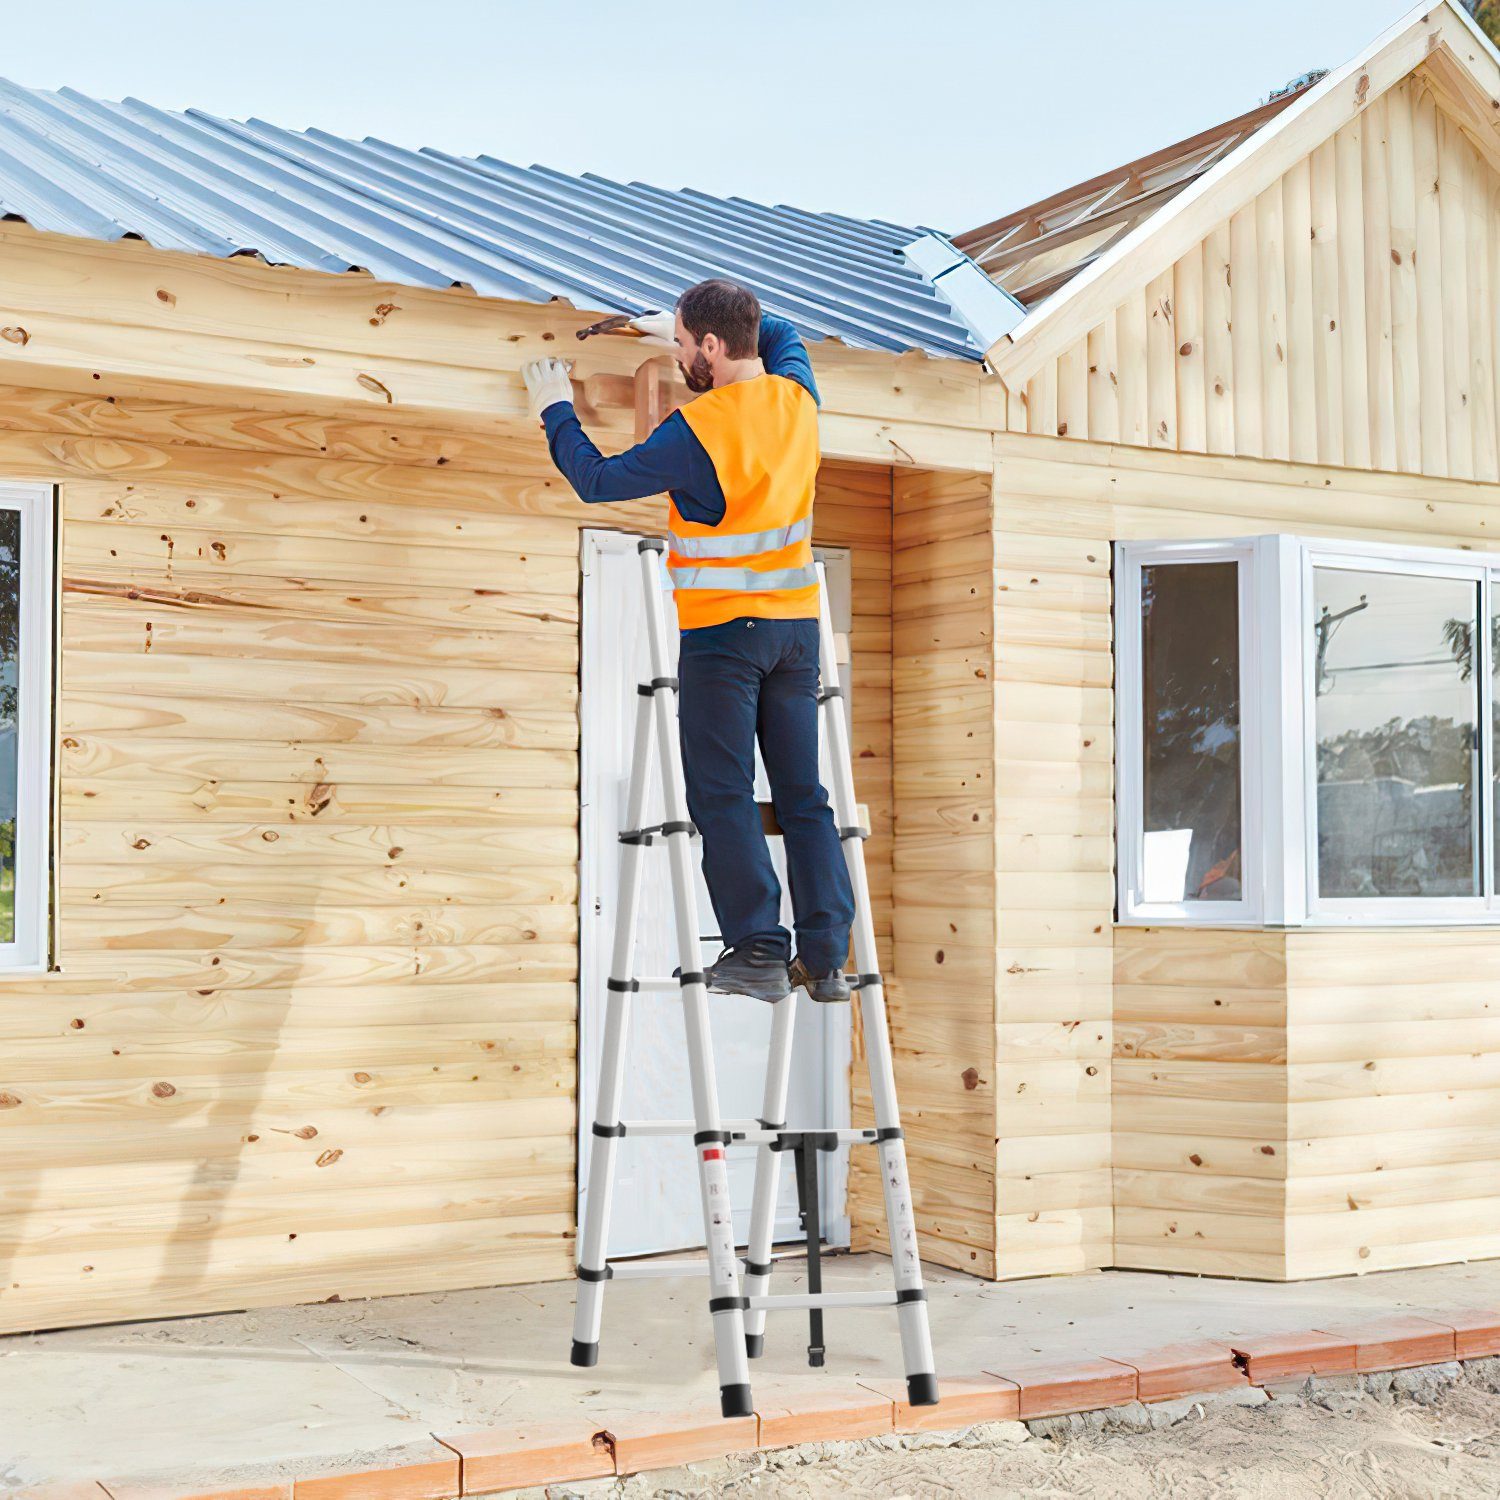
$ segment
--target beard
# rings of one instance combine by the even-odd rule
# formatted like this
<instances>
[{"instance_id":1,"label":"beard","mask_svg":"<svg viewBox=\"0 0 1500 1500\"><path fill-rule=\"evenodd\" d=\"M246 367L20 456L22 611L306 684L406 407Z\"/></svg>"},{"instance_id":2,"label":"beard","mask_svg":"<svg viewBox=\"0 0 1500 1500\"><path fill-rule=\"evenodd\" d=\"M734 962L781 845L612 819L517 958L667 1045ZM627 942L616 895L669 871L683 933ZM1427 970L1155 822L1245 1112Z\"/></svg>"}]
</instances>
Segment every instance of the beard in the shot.
<instances>
[{"instance_id":1,"label":"beard","mask_svg":"<svg viewBox=\"0 0 1500 1500\"><path fill-rule=\"evenodd\" d=\"M701 351L695 356L691 367L684 366L679 361L679 368L689 390L697 395L713 389L713 376L711 367Z\"/></svg>"}]
</instances>

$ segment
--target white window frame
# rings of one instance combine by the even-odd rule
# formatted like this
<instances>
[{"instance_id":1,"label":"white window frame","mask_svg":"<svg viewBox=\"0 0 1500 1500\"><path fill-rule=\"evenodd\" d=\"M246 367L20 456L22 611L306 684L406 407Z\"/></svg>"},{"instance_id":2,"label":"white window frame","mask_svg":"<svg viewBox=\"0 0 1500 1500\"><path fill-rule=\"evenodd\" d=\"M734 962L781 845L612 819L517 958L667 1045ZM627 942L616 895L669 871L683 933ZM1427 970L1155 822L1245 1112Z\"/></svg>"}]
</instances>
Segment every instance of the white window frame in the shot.
<instances>
[{"instance_id":1,"label":"white window frame","mask_svg":"<svg viewBox=\"0 0 1500 1500\"><path fill-rule=\"evenodd\" d=\"M1448 925L1500 923L1500 874L1495 861L1496 794L1493 786L1495 697L1489 621L1500 604L1500 556L1463 551L1277 534L1204 541L1122 542L1115 545L1117 917L1121 925L1170 923L1201 926ZM1322 898L1317 887L1317 787L1314 684L1315 658L1308 631L1315 567L1462 579L1477 586L1480 642L1475 667L1479 737L1476 793L1483 893L1473 897ZM1229 562L1240 565L1242 900L1145 903L1140 897L1143 874L1141 568L1158 563Z\"/></svg>"},{"instance_id":2,"label":"white window frame","mask_svg":"<svg viewBox=\"0 0 1500 1500\"><path fill-rule=\"evenodd\" d=\"M1305 734L1303 782L1307 809L1305 859L1308 919L1317 923L1386 925L1483 923L1500 920L1500 905L1489 891L1494 881L1492 854L1495 810L1491 785L1493 700L1489 642L1491 566L1481 554L1380 544L1311 540L1301 546L1302 590L1306 604L1301 635L1303 693L1308 730L1315 725L1315 653L1308 649L1307 627L1314 597L1313 574L1316 568L1451 579L1477 585L1477 652L1474 673L1479 740L1474 793L1480 858L1480 893L1469 897L1417 897L1337 898L1320 895L1316 819L1317 781L1315 734Z\"/></svg>"},{"instance_id":3,"label":"white window frame","mask_svg":"<svg viewBox=\"0 0 1500 1500\"><path fill-rule=\"evenodd\" d=\"M40 973L47 969L51 887L50 870L52 809L53 621L56 597L53 565L54 491L51 485L0 482L0 508L18 511L21 519L21 554L19 560L19 619L17 789L13 942L0 942L0 973Z\"/></svg>"},{"instance_id":4,"label":"white window frame","mask_svg":"<svg viewBox=\"0 0 1500 1500\"><path fill-rule=\"evenodd\" d=\"M1262 863L1260 747L1265 741L1260 712L1258 632L1255 627L1255 548L1253 540L1136 544L1119 544L1116 554L1117 642L1117 858L1119 877L1119 909L1123 920L1143 923L1182 921L1242 924L1260 920L1263 877ZM1241 899L1230 901L1147 902L1144 898L1143 770L1144 766L1141 588L1143 568L1160 565L1234 562L1238 569L1240 692Z\"/></svg>"}]
</instances>

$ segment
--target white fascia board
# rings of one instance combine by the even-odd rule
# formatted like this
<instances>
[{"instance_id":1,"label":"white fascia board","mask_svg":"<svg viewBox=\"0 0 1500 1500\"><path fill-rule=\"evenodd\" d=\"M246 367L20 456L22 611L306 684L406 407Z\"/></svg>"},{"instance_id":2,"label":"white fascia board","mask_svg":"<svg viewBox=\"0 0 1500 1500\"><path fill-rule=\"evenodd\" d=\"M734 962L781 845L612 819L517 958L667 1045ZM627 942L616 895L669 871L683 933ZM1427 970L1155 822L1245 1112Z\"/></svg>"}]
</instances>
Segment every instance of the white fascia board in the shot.
<instances>
[{"instance_id":1,"label":"white fascia board","mask_svg":"<svg viewBox=\"0 0 1500 1500\"><path fill-rule=\"evenodd\" d=\"M1462 3L1450 3L1449 7L1467 28L1481 47L1489 53L1496 63L1500 65L1500 52Z\"/></svg>"}]
</instances>

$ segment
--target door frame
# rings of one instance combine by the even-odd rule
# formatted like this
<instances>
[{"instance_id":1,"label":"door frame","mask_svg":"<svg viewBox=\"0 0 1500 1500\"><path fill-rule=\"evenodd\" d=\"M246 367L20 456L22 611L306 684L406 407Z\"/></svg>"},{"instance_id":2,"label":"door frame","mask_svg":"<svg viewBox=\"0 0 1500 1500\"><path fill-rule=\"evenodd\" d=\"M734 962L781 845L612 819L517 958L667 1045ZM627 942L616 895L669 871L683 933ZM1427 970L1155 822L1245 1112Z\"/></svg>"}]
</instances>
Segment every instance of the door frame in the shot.
<instances>
[{"instance_id":1,"label":"door frame","mask_svg":"<svg viewBox=\"0 0 1500 1500\"><path fill-rule=\"evenodd\" d=\"M599 528L580 528L580 604L578 686L579 750L578 976L576 1006L576 1082L575 1209L580 1219L587 1186L587 1153L591 1139L587 1128L598 1087L598 1068L590 1049L592 1031L583 996L604 994L610 933L603 934L604 941L591 941L600 895L592 886L591 873L603 843L613 844L616 831L602 830L586 814L585 799L593 771L585 722L591 635L608 624L606 611L588 609L594 560L606 554L635 554L643 533ZM845 1007L815 1007L824 1021L824 1094L829 1116L821 1128L849 1129L852 1106L852 1018ZM846 1249L852 1240L847 1192L848 1148L820 1156L821 1220L826 1245ZM852 608L852 555L849 548L814 545L815 557L826 564L829 589L836 609L841 603ZM853 673L850 663L840 662L845 715L852 714Z\"/></svg>"}]
</instances>

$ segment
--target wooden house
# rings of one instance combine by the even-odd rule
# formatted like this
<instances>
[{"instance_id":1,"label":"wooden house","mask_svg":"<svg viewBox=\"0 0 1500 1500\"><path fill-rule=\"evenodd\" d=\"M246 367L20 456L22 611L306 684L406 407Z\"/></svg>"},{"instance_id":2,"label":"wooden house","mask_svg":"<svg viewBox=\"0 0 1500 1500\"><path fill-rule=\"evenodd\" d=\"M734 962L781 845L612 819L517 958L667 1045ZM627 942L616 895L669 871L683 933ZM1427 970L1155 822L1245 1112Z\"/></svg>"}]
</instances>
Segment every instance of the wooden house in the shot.
<instances>
[{"instance_id":1,"label":"wooden house","mask_svg":"<svg viewBox=\"0 0 1500 1500\"><path fill-rule=\"evenodd\" d=\"M1194 140L960 237L331 137L0 86L0 694L0 897L0 1254L0 1330L569 1277L587 1115L633 631L619 537L662 529L662 506L583 507L551 467L517 373L527 358L565 352L587 426L619 448L686 393L630 340L572 337L603 314L660 305L703 274L737 275L805 331L824 398L817 537L851 658L854 743L924 1255L989 1278L1132 1266L1287 1279L1500 1253L1500 995L1489 566L1499 524L1500 58L1447 0L1410 16L1334 74ZM834 1124L864 1108L858 1035L829 1015L805 1020L795 1098ZM682 1238L683 1202L639 1157L618 1249L648 1253ZM879 1247L879 1192L858 1152L824 1206L834 1239ZM680 1085L669 1010L645 1028L639 1086L658 1104ZM764 1018L728 1003L714 1013L729 1079L751 1078Z\"/></svg>"}]
</instances>

